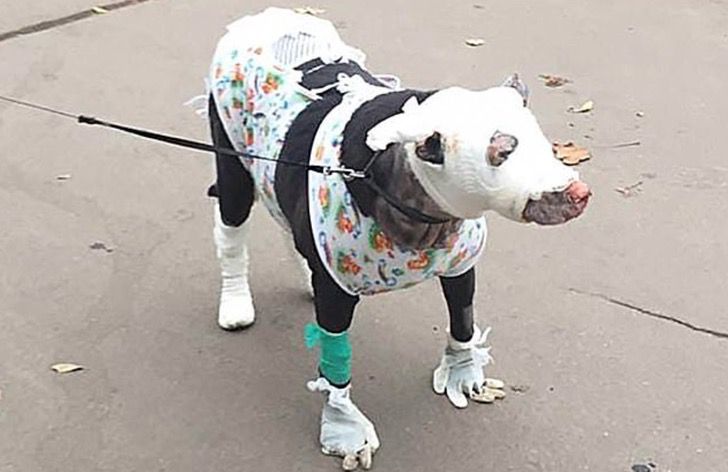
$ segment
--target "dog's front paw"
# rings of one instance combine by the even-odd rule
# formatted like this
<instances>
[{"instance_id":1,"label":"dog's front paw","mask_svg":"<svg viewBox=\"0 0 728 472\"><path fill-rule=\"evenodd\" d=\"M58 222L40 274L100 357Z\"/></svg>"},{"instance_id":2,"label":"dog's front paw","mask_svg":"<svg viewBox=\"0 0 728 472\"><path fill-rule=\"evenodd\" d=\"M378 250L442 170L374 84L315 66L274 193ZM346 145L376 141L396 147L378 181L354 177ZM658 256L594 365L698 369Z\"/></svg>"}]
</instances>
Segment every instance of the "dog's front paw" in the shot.
<instances>
[{"instance_id":1,"label":"dog's front paw","mask_svg":"<svg viewBox=\"0 0 728 472\"><path fill-rule=\"evenodd\" d=\"M328 396L322 412L320 439L323 453L327 455L342 457L342 468L348 471L355 470L360 466L364 469L371 468L373 456L381 444L372 423L358 408L350 399L350 386L339 388L332 386L325 378L321 378L308 383L309 390L324 392Z\"/></svg>"},{"instance_id":2,"label":"dog's front paw","mask_svg":"<svg viewBox=\"0 0 728 472\"><path fill-rule=\"evenodd\" d=\"M505 398L506 394L504 390L505 384L502 380L493 378L486 378L484 382L479 389L473 388L468 394L469 398L480 403L492 403L496 400Z\"/></svg>"},{"instance_id":3,"label":"dog's front paw","mask_svg":"<svg viewBox=\"0 0 728 472\"><path fill-rule=\"evenodd\" d=\"M364 444L360 450L355 453L347 453L340 450L327 448L326 446L322 446L322 452L327 455L342 457L342 469L346 471L351 471L355 470L360 466L367 471L372 467L373 456L376 450L371 444Z\"/></svg>"},{"instance_id":4,"label":"dog's front paw","mask_svg":"<svg viewBox=\"0 0 728 472\"><path fill-rule=\"evenodd\" d=\"M433 390L438 394L446 394L451 403L458 408L465 408L468 404L468 398L481 403L491 403L506 396L504 389L505 383L499 379L485 378L484 367L493 360L489 353L490 348L485 345L490 328L481 333L477 326L471 342L463 343L450 339L440 363L433 373Z\"/></svg>"}]
</instances>

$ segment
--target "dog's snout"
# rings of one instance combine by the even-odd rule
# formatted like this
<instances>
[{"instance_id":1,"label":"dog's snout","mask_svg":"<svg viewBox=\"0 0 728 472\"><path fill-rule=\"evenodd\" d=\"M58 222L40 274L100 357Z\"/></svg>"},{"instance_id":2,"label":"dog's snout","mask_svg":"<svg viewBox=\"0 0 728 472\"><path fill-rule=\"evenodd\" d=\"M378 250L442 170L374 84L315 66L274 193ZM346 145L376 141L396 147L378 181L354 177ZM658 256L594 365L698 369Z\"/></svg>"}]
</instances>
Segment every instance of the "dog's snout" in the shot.
<instances>
[{"instance_id":1,"label":"dog's snout","mask_svg":"<svg viewBox=\"0 0 728 472\"><path fill-rule=\"evenodd\" d=\"M569 199L574 203L579 203L586 200L591 196L591 192L588 186L583 182L579 181L575 181L567 187L566 192Z\"/></svg>"}]
</instances>

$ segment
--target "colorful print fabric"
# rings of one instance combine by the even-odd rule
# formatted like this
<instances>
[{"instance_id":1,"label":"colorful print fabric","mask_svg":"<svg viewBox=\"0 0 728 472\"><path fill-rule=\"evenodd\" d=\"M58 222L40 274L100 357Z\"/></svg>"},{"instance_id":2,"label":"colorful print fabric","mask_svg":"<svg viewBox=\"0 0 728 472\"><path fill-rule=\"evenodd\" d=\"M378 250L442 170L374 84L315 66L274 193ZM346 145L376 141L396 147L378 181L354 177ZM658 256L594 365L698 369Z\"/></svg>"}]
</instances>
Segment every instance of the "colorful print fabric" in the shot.
<instances>
[{"instance_id":1,"label":"colorful print fabric","mask_svg":"<svg viewBox=\"0 0 728 472\"><path fill-rule=\"evenodd\" d=\"M347 293L365 295L409 287L434 276L456 276L470 269L476 262L485 244L487 230L484 219L466 221L458 232L451 235L446 248L416 251L398 247L379 227L375 221L360 214L341 176L309 172L309 206L312 228L320 258L332 277ZM312 100L310 93L299 85L300 72L280 66L265 49L260 47L241 49L231 47L218 47L209 76L209 88L228 136L237 150L259 156L277 158L281 151L285 135L294 119ZM318 129L311 154L311 164L337 166L344 127L355 110L365 101L391 89L368 86L360 80L346 80L349 90L341 104L329 113ZM241 158L243 164L253 177L259 196L273 217L287 230L288 224L279 207L274 189L276 162Z\"/></svg>"},{"instance_id":2,"label":"colorful print fabric","mask_svg":"<svg viewBox=\"0 0 728 472\"><path fill-rule=\"evenodd\" d=\"M278 65L269 52L260 47L245 49L219 47L214 57L209 79L209 86L227 134L236 150L264 157L277 158L281 151L285 135L295 117L312 101L299 84L300 72ZM277 202L274 187L276 162L241 158L243 164L253 177L260 197L271 214L284 228L289 227Z\"/></svg>"}]
</instances>

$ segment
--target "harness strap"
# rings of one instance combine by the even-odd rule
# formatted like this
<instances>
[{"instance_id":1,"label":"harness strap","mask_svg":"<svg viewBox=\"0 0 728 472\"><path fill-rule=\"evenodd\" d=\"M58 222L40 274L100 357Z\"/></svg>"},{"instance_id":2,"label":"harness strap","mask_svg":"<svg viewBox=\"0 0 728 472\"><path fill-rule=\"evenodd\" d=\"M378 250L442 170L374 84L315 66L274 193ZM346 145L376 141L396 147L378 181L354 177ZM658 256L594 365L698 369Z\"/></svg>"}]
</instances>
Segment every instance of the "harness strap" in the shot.
<instances>
[{"instance_id":1,"label":"harness strap","mask_svg":"<svg viewBox=\"0 0 728 472\"><path fill-rule=\"evenodd\" d=\"M392 196L375 182L370 171L382 151L375 151L361 172L365 176L361 181L366 185L375 193L384 198L386 202L411 220L428 224L443 224L451 220L444 218L440 218L429 215L413 207L406 206Z\"/></svg>"},{"instance_id":2,"label":"harness strap","mask_svg":"<svg viewBox=\"0 0 728 472\"><path fill-rule=\"evenodd\" d=\"M371 175L367 175L362 181L366 185L385 200L390 205L398 211L410 219L421 223L432 224L443 224L452 220L451 219L434 217L427 214L413 207L407 206L403 204L392 196L378 185L371 177Z\"/></svg>"}]
</instances>

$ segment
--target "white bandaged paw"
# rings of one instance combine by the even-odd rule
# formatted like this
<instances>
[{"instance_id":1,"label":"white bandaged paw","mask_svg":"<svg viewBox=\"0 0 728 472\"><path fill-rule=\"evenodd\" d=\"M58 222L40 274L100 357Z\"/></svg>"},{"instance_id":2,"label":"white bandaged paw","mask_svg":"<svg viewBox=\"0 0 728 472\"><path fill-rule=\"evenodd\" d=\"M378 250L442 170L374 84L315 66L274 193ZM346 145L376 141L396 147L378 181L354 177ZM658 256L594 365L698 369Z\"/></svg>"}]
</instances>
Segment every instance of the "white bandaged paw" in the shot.
<instances>
[{"instance_id":1,"label":"white bandaged paw","mask_svg":"<svg viewBox=\"0 0 728 472\"><path fill-rule=\"evenodd\" d=\"M460 342L450 337L444 354L439 365L433 373L433 389L438 394L445 393L452 404L458 408L465 408L468 404L467 397L478 402L489 403L505 397L504 384L501 380L485 378L484 369L492 360L486 343L490 328L481 333L480 329L476 326L471 340L467 342Z\"/></svg>"},{"instance_id":2,"label":"white bandaged paw","mask_svg":"<svg viewBox=\"0 0 728 472\"><path fill-rule=\"evenodd\" d=\"M228 330L241 329L252 325L255 319L255 312L248 280L249 258L246 244L247 228L246 224L236 227L226 226L221 219L219 209L216 205L215 210L215 224L213 233L221 269L221 280L222 278L218 316L218 323L221 328Z\"/></svg>"},{"instance_id":3,"label":"white bandaged paw","mask_svg":"<svg viewBox=\"0 0 728 472\"><path fill-rule=\"evenodd\" d=\"M343 458L342 467L346 470L355 470L359 464L365 469L371 468L372 457L381 444L372 423L356 406L350 398L350 386L339 388L332 386L325 378L321 377L314 381L308 382L307 386L310 391L318 391L327 394L327 400L322 410L320 439L323 454L338 456Z\"/></svg>"}]
</instances>

